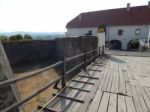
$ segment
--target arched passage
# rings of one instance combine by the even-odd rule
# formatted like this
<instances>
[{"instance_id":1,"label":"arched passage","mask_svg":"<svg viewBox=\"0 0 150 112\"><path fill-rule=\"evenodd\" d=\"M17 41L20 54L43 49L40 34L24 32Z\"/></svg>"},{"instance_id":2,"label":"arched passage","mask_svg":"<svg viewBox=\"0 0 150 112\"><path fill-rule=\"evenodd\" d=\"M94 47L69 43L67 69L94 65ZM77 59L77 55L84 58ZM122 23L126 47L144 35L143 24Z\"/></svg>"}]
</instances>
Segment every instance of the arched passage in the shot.
<instances>
[{"instance_id":1,"label":"arched passage","mask_svg":"<svg viewBox=\"0 0 150 112\"><path fill-rule=\"evenodd\" d=\"M132 39L134 40L130 40L128 43L127 49L130 50L138 50L139 48L139 39Z\"/></svg>"},{"instance_id":2,"label":"arched passage","mask_svg":"<svg viewBox=\"0 0 150 112\"><path fill-rule=\"evenodd\" d=\"M121 50L122 46L122 45L121 41L117 40L112 40L110 41L111 45L111 49L116 49Z\"/></svg>"}]
</instances>

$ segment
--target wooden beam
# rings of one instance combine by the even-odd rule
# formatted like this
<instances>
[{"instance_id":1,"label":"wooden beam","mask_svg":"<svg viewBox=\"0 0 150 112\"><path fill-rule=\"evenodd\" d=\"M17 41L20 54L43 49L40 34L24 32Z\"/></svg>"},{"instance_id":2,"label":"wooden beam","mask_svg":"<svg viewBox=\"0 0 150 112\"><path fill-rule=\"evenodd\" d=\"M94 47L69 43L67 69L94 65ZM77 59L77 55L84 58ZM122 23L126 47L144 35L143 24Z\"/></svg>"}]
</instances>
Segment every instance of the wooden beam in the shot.
<instances>
[{"instance_id":1,"label":"wooden beam","mask_svg":"<svg viewBox=\"0 0 150 112\"><path fill-rule=\"evenodd\" d=\"M79 99L66 96L58 94L54 94L52 95L58 97L62 98L74 101L81 103L85 103L84 102L83 100L79 100ZM56 95L57 95L58 96L56 96Z\"/></svg>"},{"instance_id":2,"label":"wooden beam","mask_svg":"<svg viewBox=\"0 0 150 112\"><path fill-rule=\"evenodd\" d=\"M72 81L80 83L89 84L94 85L94 83L82 81L73 79L70 81Z\"/></svg>"},{"instance_id":3,"label":"wooden beam","mask_svg":"<svg viewBox=\"0 0 150 112\"><path fill-rule=\"evenodd\" d=\"M98 80L100 78L91 76L83 75L79 75L78 77L88 78L93 79L97 79Z\"/></svg>"},{"instance_id":4,"label":"wooden beam","mask_svg":"<svg viewBox=\"0 0 150 112\"><path fill-rule=\"evenodd\" d=\"M88 90L83 89L70 86L67 86L67 88L73 89L86 92L91 92Z\"/></svg>"},{"instance_id":5,"label":"wooden beam","mask_svg":"<svg viewBox=\"0 0 150 112\"><path fill-rule=\"evenodd\" d=\"M40 106L42 105L38 105L38 110L43 110L45 112L61 112L61 111L51 108Z\"/></svg>"},{"instance_id":6,"label":"wooden beam","mask_svg":"<svg viewBox=\"0 0 150 112\"><path fill-rule=\"evenodd\" d=\"M90 71L94 71L103 72L101 70L91 69L87 69Z\"/></svg>"},{"instance_id":7,"label":"wooden beam","mask_svg":"<svg viewBox=\"0 0 150 112\"><path fill-rule=\"evenodd\" d=\"M93 64L93 66L97 66L104 67L106 66L99 64Z\"/></svg>"}]
</instances>

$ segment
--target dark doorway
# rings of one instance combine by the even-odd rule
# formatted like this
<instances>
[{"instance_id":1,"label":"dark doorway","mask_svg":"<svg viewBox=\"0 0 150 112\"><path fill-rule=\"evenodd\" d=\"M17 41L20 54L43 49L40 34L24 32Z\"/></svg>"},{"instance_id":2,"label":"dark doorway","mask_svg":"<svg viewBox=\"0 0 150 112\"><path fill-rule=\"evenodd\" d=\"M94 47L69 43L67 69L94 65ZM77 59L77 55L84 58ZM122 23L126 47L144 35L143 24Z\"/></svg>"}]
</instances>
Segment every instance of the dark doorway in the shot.
<instances>
[{"instance_id":1,"label":"dark doorway","mask_svg":"<svg viewBox=\"0 0 150 112\"><path fill-rule=\"evenodd\" d=\"M111 49L121 50L122 46L122 43L118 40L113 40L109 43L111 44Z\"/></svg>"},{"instance_id":2,"label":"dark doorway","mask_svg":"<svg viewBox=\"0 0 150 112\"><path fill-rule=\"evenodd\" d=\"M126 49L131 50L138 50L139 48L139 39L135 39L128 42L128 48Z\"/></svg>"}]
</instances>

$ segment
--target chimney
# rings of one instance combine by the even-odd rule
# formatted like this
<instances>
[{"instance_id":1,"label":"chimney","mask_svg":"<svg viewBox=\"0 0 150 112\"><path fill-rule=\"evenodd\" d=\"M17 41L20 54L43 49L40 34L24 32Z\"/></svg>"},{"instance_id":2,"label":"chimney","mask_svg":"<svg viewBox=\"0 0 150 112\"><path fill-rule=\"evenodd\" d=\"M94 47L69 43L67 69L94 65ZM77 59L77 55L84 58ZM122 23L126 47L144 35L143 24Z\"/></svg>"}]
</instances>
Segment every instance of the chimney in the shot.
<instances>
[{"instance_id":1,"label":"chimney","mask_svg":"<svg viewBox=\"0 0 150 112\"><path fill-rule=\"evenodd\" d=\"M148 1L148 8L150 8L150 1Z\"/></svg>"},{"instance_id":2,"label":"chimney","mask_svg":"<svg viewBox=\"0 0 150 112\"><path fill-rule=\"evenodd\" d=\"M130 3L127 3L127 11L130 11Z\"/></svg>"}]
</instances>

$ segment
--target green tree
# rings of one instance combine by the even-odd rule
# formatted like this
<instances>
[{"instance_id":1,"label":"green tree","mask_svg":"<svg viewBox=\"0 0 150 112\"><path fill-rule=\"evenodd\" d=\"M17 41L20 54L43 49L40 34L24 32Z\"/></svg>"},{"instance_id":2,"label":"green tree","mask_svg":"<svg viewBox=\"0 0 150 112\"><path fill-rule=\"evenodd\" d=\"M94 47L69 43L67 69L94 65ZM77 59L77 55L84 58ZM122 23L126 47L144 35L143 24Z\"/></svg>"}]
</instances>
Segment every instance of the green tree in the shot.
<instances>
[{"instance_id":1,"label":"green tree","mask_svg":"<svg viewBox=\"0 0 150 112\"><path fill-rule=\"evenodd\" d=\"M9 37L9 40L12 41L18 41L23 40L23 36L20 34L16 34L18 35L13 35Z\"/></svg>"},{"instance_id":2,"label":"green tree","mask_svg":"<svg viewBox=\"0 0 150 112\"><path fill-rule=\"evenodd\" d=\"M24 40L32 40L32 36L31 36L27 34L24 35Z\"/></svg>"},{"instance_id":3,"label":"green tree","mask_svg":"<svg viewBox=\"0 0 150 112\"><path fill-rule=\"evenodd\" d=\"M3 41L8 41L8 37L4 35L0 35L0 40Z\"/></svg>"}]
</instances>

